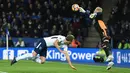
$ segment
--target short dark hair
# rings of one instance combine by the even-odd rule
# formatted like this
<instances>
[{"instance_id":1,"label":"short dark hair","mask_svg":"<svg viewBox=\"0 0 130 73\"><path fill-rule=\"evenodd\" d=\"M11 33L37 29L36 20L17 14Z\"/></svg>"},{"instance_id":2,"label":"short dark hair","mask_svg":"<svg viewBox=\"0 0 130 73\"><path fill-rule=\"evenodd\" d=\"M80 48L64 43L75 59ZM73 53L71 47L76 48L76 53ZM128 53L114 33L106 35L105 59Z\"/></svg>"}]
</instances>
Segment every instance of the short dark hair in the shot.
<instances>
[{"instance_id":1,"label":"short dark hair","mask_svg":"<svg viewBox=\"0 0 130 73\"><path fill-rule=\"evenodd\" d=\"M71 41L72 42L75 37L72 35L67 35L66 39L67 41Z\"/></svg>"}]
</instances>

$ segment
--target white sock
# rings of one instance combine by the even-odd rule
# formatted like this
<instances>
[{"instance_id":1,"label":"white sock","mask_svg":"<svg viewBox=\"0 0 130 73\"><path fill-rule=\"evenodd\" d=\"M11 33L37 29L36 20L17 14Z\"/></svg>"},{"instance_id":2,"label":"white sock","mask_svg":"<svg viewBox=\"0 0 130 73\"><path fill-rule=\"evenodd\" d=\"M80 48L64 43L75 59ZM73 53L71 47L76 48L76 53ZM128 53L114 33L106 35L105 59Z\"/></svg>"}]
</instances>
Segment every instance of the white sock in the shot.
<instances>
[{"instance_id":1,"label":"white sock","mask_svg":"<svg viewBox=\"0 0 130 73\"><path fill-rule=\"evenodd\" d=\"M107 69L113 66L114 64L114 62L109 62L107 66Z\"/></svg>"},{"instance_id":2,"label":"white sock","mask_svg":"<svg viewBox=\"0 0 130 73\"><path fill-rule=\"evenodd\" d=\"M109 55L107 59L106 58L106 62L113 61L114 58L113 55Z\"/></svg>"},{"instance_id":3,"label":"white sock","mask_svg":"<svg viewBox=\"0 0 130 73\"><path fill-rule=\"evenodd\" d=\"M39 57L35 59L35 63L36 62L41 64L41 59Z\"/></svg>"},{"instance_id":4,"label":"white sock","mask_svg":"<svg viewBox=\"0 0 130 73\"><path fill-rule=\"evenodd\" d=\"M33 55L31 54L33 53L28 53L21 56L17 57L16 56L16 61L28 59L34 59Z\"/></svg>"}]
</instances>

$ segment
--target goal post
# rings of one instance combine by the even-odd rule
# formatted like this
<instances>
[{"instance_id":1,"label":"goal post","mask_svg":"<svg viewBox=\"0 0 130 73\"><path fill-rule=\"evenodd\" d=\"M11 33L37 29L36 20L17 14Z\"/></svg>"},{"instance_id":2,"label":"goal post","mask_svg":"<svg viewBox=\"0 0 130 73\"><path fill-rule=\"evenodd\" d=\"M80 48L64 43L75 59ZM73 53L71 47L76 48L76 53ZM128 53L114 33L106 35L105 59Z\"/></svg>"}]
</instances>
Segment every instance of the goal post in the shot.
<instances>
[{"instance_id":1,"label":"goal post","mask_svg":"<svg viewBox=\"0 0 130 73\"><path fill-rule=\"evenodd\" d=\"M9 43L9 31L7 27L6 30L6 46L7 56L6 60L9 60L8 55Z\"/></svg>"}]
</instances>

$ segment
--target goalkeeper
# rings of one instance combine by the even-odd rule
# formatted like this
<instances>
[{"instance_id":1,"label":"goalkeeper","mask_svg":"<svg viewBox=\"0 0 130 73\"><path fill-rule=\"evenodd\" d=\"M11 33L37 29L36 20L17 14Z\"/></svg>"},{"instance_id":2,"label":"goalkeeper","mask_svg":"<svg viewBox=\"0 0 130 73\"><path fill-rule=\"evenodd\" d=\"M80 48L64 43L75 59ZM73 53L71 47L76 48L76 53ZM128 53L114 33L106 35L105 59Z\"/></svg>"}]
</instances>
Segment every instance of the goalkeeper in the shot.
<instances>
[{"instance_id":1,"label":"goalkeeper","mask_svg":"<svg viewBox=\"0 0 130 73\"><path fill-rule=\"evenodd\" d=\"M114 64L114 62L112 62L114 58L112 54L110 43L109 40L110 42L110 36L109 36L107 27L103 21L102 20L102 11L103 11L101 7L96 7L94 11L92 11L94 12L89 15L89 18L94 19L95 19L96 22L95 27L99 34L101 39L101 44L103 45L102 48L104 50L106 57L106 61L104 58L105 58L105 56L101 58L103 58L103 61L104 59L107 63L108 61L108 65L106 69L108 70L111 69L111 68ZM81 7L79 7L79 12L84 13L82 14L87 14L87 12ZM104 52L101 50L100 50L100 51Z\"/></svg>"}]
</instances>

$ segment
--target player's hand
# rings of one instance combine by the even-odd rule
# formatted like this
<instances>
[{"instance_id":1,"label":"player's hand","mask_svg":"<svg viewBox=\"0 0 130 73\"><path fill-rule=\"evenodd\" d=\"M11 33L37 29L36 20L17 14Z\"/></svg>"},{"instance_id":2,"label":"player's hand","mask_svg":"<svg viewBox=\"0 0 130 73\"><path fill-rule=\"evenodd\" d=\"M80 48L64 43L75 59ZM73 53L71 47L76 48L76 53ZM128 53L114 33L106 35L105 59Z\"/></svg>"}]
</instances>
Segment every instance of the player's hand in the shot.
<instances>
[{"instance_id":1,"label":"player's hand","mask_svg":"<svg viewBox=\"0 0 130 73\"><path fill-rule=\"evenodd\" d=\"M77 70L74 66L71 66L72 69Z\"/></svg>"},{"instance_id":2,"label":"player's hand","mask_svg":"<svg viewBox=\"0 0 130 73\"><path fill-rule=\"evenodd\" d=\"M65 54L65 52L61 50L59 51L64 54Z\"/></svg>"}]
</instances>

